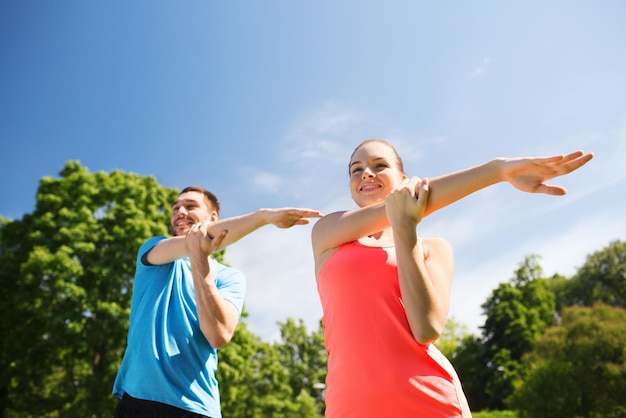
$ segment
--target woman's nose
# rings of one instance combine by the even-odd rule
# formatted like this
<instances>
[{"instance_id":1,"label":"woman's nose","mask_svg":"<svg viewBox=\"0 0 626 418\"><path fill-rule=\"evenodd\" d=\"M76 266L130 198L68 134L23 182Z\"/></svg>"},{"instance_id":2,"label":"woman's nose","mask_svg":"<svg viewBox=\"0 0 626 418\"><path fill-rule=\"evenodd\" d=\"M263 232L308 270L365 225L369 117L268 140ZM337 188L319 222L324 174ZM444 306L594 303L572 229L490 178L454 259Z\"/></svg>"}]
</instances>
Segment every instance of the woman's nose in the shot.
<instances>
[{"instance_id":1,"label":"woman's nose","mask_svg":"<svg viewBox=\"0 0 626 418\"><path fill-rule=\"evenodd\" d=\"M366 167L363 171L362 178L370 178L374 176L374 172L368 167Z\"/></svg>"}]
</instances>

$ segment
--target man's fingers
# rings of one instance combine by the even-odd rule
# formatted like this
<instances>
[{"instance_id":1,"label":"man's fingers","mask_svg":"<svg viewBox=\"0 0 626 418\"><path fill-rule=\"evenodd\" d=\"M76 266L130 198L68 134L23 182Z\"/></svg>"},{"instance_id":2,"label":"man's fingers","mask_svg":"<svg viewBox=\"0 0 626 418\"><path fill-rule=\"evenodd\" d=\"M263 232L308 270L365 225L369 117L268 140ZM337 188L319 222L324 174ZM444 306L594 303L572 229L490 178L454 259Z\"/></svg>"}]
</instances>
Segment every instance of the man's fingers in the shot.
<instances>
[{"instance_id":1,"label":"man's fingers","mask_svg":"<svg viewBox=\"0 0 626 418\"><path fill-rule=\"evenodd\" d=\"M220 230L215 236L211 238L209 237L211 240L211 245L215 248L219 247L223 239L224 239L228 232L228 230Z\"/></svg>"}]
</instances>

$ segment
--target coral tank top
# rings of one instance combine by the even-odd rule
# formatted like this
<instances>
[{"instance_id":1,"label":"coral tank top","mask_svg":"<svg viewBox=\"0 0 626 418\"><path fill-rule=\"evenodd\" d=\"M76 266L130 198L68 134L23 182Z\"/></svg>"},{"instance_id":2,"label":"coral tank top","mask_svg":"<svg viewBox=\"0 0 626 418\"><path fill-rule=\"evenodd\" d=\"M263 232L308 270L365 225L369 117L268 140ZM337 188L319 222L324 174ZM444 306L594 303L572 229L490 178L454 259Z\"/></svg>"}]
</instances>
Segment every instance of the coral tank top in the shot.
<instances>
[{"instance_id":1,"label":"coral tank top","mask_svg":"<svg viewBox=\"0 0 626 418\"><path fill-rule=\"evenodd\" d=\"M326 397L326 418L404 417L472 417L456 373L448 360L431 344L419 344L412 335L401 298L394 247L369 247L355 241L340 246L324 264L319 274L317 286L323 309L324 339L329 358Z\"/></svg>"}]
</instances>

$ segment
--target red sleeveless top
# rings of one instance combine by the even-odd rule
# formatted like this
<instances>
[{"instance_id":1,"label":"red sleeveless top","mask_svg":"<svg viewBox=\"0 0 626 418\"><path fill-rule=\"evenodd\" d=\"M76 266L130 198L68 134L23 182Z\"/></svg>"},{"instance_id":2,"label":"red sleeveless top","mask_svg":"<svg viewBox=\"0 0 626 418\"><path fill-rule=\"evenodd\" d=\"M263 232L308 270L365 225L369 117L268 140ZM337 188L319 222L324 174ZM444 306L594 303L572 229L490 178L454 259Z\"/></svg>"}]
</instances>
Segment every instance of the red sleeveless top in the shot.
<instances>
[{"instance_id":1,"label":"red sleeveless top","mask_svg":"<svg viewBox=\"0 0 626 418\"><path fill-rule=\"evenodd\" d=\"M323 265L318 277L318 290L323 309L324 340L329 357L326 396L326 417L359 418L388 416L393 418L410 417L472 417L456 373L448 360L431 344L419 344L412 335L401 298L394 247L367 247L355 241L340 246Z\"/></svg>"}]
</instances>

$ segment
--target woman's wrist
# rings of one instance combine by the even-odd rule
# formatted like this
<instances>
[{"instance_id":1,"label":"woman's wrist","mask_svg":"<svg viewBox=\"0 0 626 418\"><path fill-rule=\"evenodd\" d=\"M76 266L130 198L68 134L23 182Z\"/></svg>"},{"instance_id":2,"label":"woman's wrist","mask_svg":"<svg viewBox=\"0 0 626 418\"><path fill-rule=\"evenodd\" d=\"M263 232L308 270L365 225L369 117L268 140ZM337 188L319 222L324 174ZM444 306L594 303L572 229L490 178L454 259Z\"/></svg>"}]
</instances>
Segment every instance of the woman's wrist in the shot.
<instances>
[{"instance_id":1,"label":"woman's wrist","mask_svg":"<svg viewBox=\"0 0 626 418\"><path fill-rule=\"evenodd\" d=\"M498 183L503 181L507 181L506 170L506 163L508 159L500 157L496 157L485 164L488 178L490 179L492 184Z\"/></svg>"}]
</instances>

